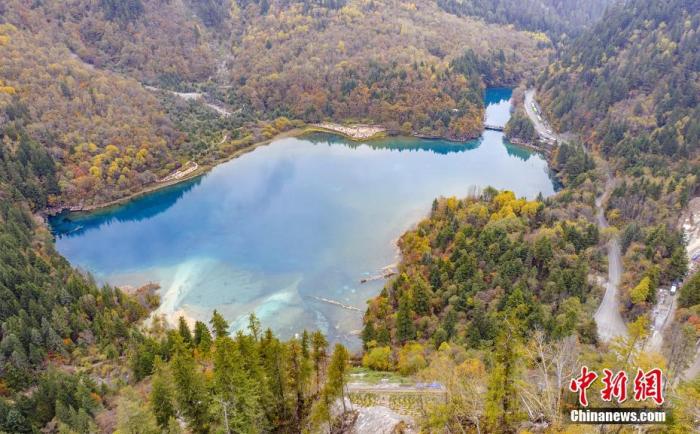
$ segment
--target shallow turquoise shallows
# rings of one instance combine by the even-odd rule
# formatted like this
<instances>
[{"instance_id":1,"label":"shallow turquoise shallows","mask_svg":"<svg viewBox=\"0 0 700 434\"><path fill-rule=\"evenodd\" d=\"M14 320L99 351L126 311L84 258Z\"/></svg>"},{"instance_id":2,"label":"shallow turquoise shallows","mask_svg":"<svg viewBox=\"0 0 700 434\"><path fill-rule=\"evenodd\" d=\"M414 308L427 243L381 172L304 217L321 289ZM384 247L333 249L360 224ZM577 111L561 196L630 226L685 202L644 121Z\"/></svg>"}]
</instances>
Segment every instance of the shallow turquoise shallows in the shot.
<instances>
[{"instance_id":1,"label":"shallow turquoise shallows","mask_svg":"<svg viewBox=\"0 0 700 434\"><path fill-rule=\"evenodd\" d=\"M396 238L427 214L434 198L441 196L465 196L478 187L492 186L515 191L518 196L552 195L553 187L544 158L506 143L500 132L486 131L479 140L465 143L407 138L392 138L365 144L351 144L335 136L321 135L279 140L219 166L200 178L142 197L118 208L87 215L60 216L51 220L59 251L76 266L92 273L99 282L135 286L154 281L161 285L161 312L174 320L180 314L192 319L208 320L214 307L224 314L234 329L246 326L248 313L255 312L263 323L286 337L305 329L322 329L334 340L356 347L366 300L378 293L384 281L359 282L380 273L383 267L397 262ZM494 89L487 91L487 124L504 124L509 117L510 90Z\"/></svg>"}]
</instances>

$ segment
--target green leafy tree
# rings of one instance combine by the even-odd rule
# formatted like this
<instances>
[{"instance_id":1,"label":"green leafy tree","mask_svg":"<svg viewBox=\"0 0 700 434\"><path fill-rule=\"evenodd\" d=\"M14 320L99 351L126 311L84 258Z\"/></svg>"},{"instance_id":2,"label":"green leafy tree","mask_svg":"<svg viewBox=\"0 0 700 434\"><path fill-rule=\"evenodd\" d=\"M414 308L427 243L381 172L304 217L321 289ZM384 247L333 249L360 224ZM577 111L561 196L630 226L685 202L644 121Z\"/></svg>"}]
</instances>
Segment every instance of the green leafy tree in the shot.
<instances>
[{"instance_id":1,"label":"green leafy tree","mask_svg":"<svg viewBox=\"0 0 700 434\"><path fill-rule=\"evenodd\" d=\"M485 417L490 430L504 432L513 430L519 417L516 386L518 379L518 363L517 342L513 339L514 335L506 331L500 334L497 341L493 367L489 376L485 407Z\"/></svg>"},{"instance_id":2,"label":"green leafy tree","mask_svg":"<svg viewBox=\"0 0 700 434\"><path fill-rule=\"evenodd\" d=\"M305 421L308 404L308 392L310 381L313 371L312 364L308 352L305 357L302 343L296 339L292 339L287 343L288 365L288 371L287 376L289 380L289 387L292 392L292 399L295 418L295 426L292 428L296 431L301 431L304 419Z\"/></svg>"},{"instance_id":3,"label":"green leafy tree","mask_svg":"<svg viewBox=\"0 0 700 434\"><path fill-rule=\"evenodd\" d=\"M189 345L193 342L193 337L190 329L188 324L184 317L180 316L178 322L178 331L184 342Z\"/></svg>"},{"instance_id":4,"label":"green leafy tree","mask_svg":"<svg viewBox=\"0 0 700 434\"><path fill-rule=\"evenodd\" d=\"M218 338L220 337L229 336L229 325L220 313L216 310L214 310L211 318L210 323L214 332L214 336Z\"/></svg>"},{"instance_id":5,"label":"green leafy tree","mask_svg":"<svg viewBox=\"0 0 700 434\"><path fill-rule=\"evenodd\" d=\"M336 344L329 364L328 373L328 377L324 391L327 401L333 401L338 398L342 400L344 412L346 411L345 398L345 386L347 382L347 378L349 367L349 354L346 348L340 344Z\"/></svg>"},{"instance_id":6,"label":"green leafy tree","mask_svg":"<svg viewBox=\"0 0 700 434\"><path fill-rule=\"evenodd\" d=\"M638 304L642 303L646 301L649 295L651 288L651 279L646 275L639 283L638 285L633 288L630 292L630 297L633 303Z\"/></svg>"},{"instance_id":7,"label":"green leafy tree","mask_svg":"<svg viewBox=\"0 0 700 434\"><path fill-rule=\"evenodd\" d=\"M155 368L151 383L150 403L158 425L163 429L167 428L171 418L176 417L175 400L175 392L172 383L171 373L167 365L158 358L155 361Z\"/></svg>"},{"instance_id":8,"label":"green leafy tree","mask_svg":"<svg viewBox=\"0 0 700 434\"><path fill-rule=\"evenodd\" d=\"M700 273L696 273L681 287L678 300L679 306L684 307L688 307L700 304Z\"/></svg>"},{"instance_id":9,"label":"green leafy tree","mask_svg":"<svg viewBox=\"0 0 700 434\"><path fill-rule=\"evenodd\" d=\"M316 390L319 391L322 379L322 375L327 358L327 351L328 343L323 333L319 331L312 332L311 341L311 347L312 345L311 355L313 362L313 368L315 373L316 383Z\"/></svg>"},{"instance_id":10,"label":"green leafy tree","mask_svg":"<svg viewBox=\"0 0 700 434\"><path fill-rule=\"evenodd\" d=\"M363 356L362 361L363 366L376 370L384 371L393 370L392 351L389 346L379 346L368 349Z\"/></svg>"},{"instance_id":11,"label":"green leafy tree","mask_svg":"<svg viewBox=\"0 0 700 434\"><path fill-rule=\"evenodd\" d=\"M209 410L210 406L210 400L206 388L205 380L201 373L198 371L196 363L190 349L186 346L182 340L176 342L173 358L170 363L175 386L176 386L176 398L179 409L187 421L188 425L193 432L198 433L208 433L211 422Z\"/></svg>"},{"instance_id":12,"label":"green leafy tree","mask_svg":"<svg viewBox=\"0 0 700 434\"><path fill-rule=\"evenodd\" d=\"M408 343L401 348L398 353L398 361L397 365L399 372L403 375L411 375L416 373L427 366L427 362L425 358L425 348L421 344L414 342Z\"/></svg>"},{"instance_id":13,"label":"green leafy tree","mask_svg":"<svg viewBox=\"0 0 700 434\"><path fill-rule=\"evenodd\" d=\"M261 324L255 313L250 313L249 320L248 329L252 337L257 341L261 338Z\"/></svg>"},{"instance_id":14,"label":"green leafy tree","mask_svg":"<svg viewBox=\"0 0 700 434\"><path fill-rule=\"evenodd\" d=\"M161 431L153 414L134 390L130 388L121 391L117 406L117 427L116 434L159 434Z\"/></svg>"},{"instance_id":15,"label":"green leafy tree","mask_svg":"<svg viewBox=\"0 0 700 434\"><path fill-rule=\"evenodd\" d=\"M270 394L269 396L270 400L266 407L268 414L268 418L273 424L276 423L285 426L289 424L291 414L288 403L287 397L289 386L287 363L284 345L277 339L269 328L264 333L259 343L262 366Z\"/></svg>"},{"instance_id":16,"label":"green leafy tree","mask_svg":"<svg viewBox=\"0 0 700 434\"><path fill-rule=\"evenodd\" d=\"M430 289L427 282L421 277L417 276L414 280L412 288L413 300L413 310L420 315L428 315L430 312Z\"/></svg>"},{"instance_id":17,"label":"green leafy tree","mask_svg":"<svg viewBox=\"0 0 700 434\"><path fill-rule=\"evenodd\" d=\"M264 412L261 406L259 386L246 372L241 362L242 356L231 338L224 336L216 339L216 350L214 356L214 399L220 410L220 419L225 432L248 433L260 432L264 426Z\"/></svg>"},{"instance_id":18,"label":"green leafy tree","mask_svg":"<svg viewBox=\"0 0 700 434\"><path fill-rule=\"evenodd\" d=\"M399 342L402 343L415 339L415 327L413 323L413 313L410 307L410 303L406 295L403 295L399 303L399 308L396 319L396 337Z\"/></svg>"},{"instance_id":19,"label":"green leafy tree","mask_svg":"<svg viewBox=\"0 0 700 434\"><path fill-rule=\"evenodd\" d=\"M209 353L212 343L212 337L210 332L206 325L200 321L195 322L193 342L196 347L205 354Z\"/></svg>"}]
</instances>

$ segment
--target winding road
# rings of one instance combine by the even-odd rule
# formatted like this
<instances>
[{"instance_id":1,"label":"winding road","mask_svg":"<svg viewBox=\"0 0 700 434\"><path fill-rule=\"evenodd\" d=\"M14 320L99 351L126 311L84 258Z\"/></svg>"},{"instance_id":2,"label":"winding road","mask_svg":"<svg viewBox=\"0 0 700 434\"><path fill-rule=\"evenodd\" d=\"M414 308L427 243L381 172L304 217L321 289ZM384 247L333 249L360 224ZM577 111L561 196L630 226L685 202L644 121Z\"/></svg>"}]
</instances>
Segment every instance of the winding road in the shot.
<instances>
[{"instance_id":1,"label":"winding road","mask_svg":"<svg viewBox=\"0 0 700 434\"><path fill-rule=\"evenodd\" d=\"M553 129L548 125L546 121L541 115L541 110L535 100L535 89L530 89L525 92L524 99L524 103L526 112L533 124L538 135L543 139L549 141L564 141L560 136L553 132Z\"/></svg>"},{"instance_id":2,"label":"winding road","mask_svg":"<svg viewBox=\"0 0 700 434\"><path fill-rule=\"evenodd\" d=\"M608 255L608 276L605 286L605 292L602 300L594 316L598 329L598 335L602 341L607 342L618 336L627 337L627 328L620 313L618 291L622 269L621 249L618 236L616 235L609 240L607 245ZM607 178L604 193L596 198L597 222L601 230L610 227L605 216L605 205L611 193L614 186L614 182L606 166Z\"/></svg>"},{"instance_id":3,"label":"winding road","mask_svg":"<svg viewBox=\"0 0 700 434\"><path fill-rule=\"evenodd\" d=\"M627 328L620 312L618 290L622 272L622 255L618 236L614 236L607 242L608 258L608 277L605 283L605 292L602 300L594 316L597 325L599 338L604 342L608 342L617 336L627 337ZM554 132L543 117L539 108L535 112L535 107L539 107L535 100L535 89L530 89L525 92L524 100L525 110L541 138L549 141L562 142L568 142L563 136ZM598 162L605 166L604 171L607 175L604 191L595 201L597 224L601 230L609 227L605 214L605 205L614 187L614 181L605 162Z\"/></svg>"}]
</instances>

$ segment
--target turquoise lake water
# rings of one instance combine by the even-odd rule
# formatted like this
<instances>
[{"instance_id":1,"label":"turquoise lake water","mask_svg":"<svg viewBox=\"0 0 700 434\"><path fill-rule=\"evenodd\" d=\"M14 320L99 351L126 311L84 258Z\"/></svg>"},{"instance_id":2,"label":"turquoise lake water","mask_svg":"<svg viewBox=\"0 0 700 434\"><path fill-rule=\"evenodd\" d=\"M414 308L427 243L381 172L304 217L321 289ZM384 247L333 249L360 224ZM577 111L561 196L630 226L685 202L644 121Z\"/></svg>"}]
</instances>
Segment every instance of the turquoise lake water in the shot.
<instances>
[{"instance_id":1,"label":"turquoise lake water","mask_svg":"<svg viewBox=\"0 0 700 434\"><path fill-rule=\"evenodd\" d=\"M555 191L544 158L506 143L501 132L486 131L479 140L464 143L408 138L390 138L368 144L350 143L336 136L318 134L306 137L281 139L217 167L200 178L136 199L120 207L88 215L59 216L51 220L59 252L77 267L92 273L99 282L136 286L155 281L161 285L161 313L175 320L180 313L191 319L208 320L214 307L224 314L234 329L245 326L249 312L256 312L264 325L287 337L304 329L323 329L331 339L357 348L362 314L319 299L333 300L364 311L366 300L381 291L382 280L362 284L359 280L378 274L383 267L398 262L395 240L427 214L435 196L464 196L475 189L488 186L515 191L518 196L550 195ZM486 94L487 124L505 124L510 114L510 89L490 89Z\"/></svg>"}]
</instances>

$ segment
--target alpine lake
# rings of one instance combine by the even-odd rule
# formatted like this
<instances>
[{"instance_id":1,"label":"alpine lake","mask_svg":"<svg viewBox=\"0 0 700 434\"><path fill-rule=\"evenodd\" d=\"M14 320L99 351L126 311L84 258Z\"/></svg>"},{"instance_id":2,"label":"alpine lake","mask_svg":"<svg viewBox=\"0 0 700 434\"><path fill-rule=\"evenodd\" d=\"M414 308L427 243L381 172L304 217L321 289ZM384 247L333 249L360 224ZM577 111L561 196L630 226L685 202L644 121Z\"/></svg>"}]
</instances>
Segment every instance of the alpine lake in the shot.
<instances>
[{"instance_id":1,"label":"alpine lake","mask_svg":"<svg viewBox=\"0 0 700 434\"><path fill-rule=\"evenodd\" d=\"M208 322L214 308L224 315L233 330L246 328L250 312L255 312L264 327L270 327L282 337L289 337L305 329L321 329L332 340L359 349L359 333L367 300L379 293L386 280L381 277L386 267L399 261L396 239L427 215L434 199L441 196L463 197L487 186L515 191L516 195L531 198L554 194L555 186L544 157L510 144L499 131L485 131L478 140L461 143L403 137L392 137L359 144L328 133L281 139L218 166L197 178L140 197L125 204L87 214L63 214L50 219L58 251L75 266L92 274L97 282L136 287L152 282L160 284L161 304L157 312L176 322L179 315ZM510 116L511 90L496 88L485 91L486 124L504 125Z\"/></svg>"}]
</instances>

